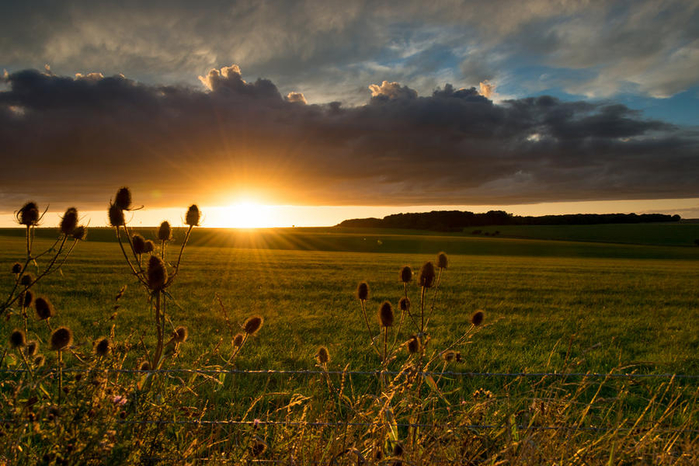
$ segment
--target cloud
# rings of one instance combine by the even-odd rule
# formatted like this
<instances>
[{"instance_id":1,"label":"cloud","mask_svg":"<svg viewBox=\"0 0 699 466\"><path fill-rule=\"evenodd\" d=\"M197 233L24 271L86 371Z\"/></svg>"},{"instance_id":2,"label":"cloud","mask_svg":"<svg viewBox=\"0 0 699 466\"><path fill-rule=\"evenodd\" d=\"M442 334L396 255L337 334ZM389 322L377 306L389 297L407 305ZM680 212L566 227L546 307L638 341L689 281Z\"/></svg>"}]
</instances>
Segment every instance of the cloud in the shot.
<instances>
[{"instance_id":1,"label":"cloud","mask_svg":"<svg viewBox=\"0 0 699 466\"><path fill-rule=\"evenodd\" d=\"M246 83L236 65L212 71L200 79L205 87L198 89L182 86L143 84L121 75L103 77L94 74L72 78L29 69L12 73L3 78L8 89L0 93L0 146L3 168L0 174L0 209L12 211L29 198L59 206L76 204L80 208L102 208L118 186L128 185L148 198L141 201L153 207L195 202L218 204L241 192L265 193L269 202L336 205L506 204L572 200L633 199L695 197L699 165L699 133L645 117L640 113L617 103L564 102L550 96L508 100L496 104L476 88L455 89L451 84L422 97L413 89L393 81L371 86L364 105L346 108L337 102L299 106L300 95L284 98L272 81L261 79Z\"/></svg>"}]
</instances>

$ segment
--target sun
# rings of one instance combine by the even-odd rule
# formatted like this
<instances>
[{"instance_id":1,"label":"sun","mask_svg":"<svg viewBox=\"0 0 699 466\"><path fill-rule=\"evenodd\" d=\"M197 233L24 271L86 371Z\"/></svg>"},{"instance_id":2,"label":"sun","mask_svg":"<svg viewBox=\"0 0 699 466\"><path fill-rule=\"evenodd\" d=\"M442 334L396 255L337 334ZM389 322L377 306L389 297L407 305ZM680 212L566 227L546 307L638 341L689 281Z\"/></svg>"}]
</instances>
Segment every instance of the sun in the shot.
<instances>
[{"instance_id":1,"label":"sun","mask_svg":"<svg viewBox=\"0 0 699 466\"><path fill-rule=\"evenodd\" d=\"M230 228L252 229L257 228L267 228L275 226L275 219L272 206L265 205L253 202L243 201L224 207L217 209L215 223L221 227Z\"/></svg>"}]
</instances>

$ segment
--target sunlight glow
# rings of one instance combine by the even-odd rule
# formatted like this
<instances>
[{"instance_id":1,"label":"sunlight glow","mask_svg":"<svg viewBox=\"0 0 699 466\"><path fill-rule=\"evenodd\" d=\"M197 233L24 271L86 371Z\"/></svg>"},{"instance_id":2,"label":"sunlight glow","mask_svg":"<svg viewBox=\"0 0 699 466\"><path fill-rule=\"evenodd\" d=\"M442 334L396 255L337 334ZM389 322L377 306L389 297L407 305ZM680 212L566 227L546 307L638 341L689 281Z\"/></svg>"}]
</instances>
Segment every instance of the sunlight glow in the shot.
<instances>
[{"instance_id":1,"label":"sunlight glow","mask_svg":"<svg viewBox=\"0 0 699 466\"><path fill-rule=\"evenodd\" d=\"M273 206L269 206L246 201L234 204L229 206L210 209L211 223L218 227L229 228L243 228L247 229L260 228L266 228L278 226Z\"/></svg>"}]
</instances>

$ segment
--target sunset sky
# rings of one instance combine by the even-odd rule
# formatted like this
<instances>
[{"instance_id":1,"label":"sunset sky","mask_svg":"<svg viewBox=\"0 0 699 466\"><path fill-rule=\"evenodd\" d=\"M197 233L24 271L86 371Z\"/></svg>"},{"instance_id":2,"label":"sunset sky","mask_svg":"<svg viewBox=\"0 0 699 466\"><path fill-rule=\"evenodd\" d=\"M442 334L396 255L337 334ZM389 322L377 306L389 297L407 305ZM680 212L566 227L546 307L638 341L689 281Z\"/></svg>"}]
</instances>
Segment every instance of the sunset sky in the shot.
<instances>
[{"instance_id":1,"label":"sunset sky","mask_svg":"<svg viewBox=\"0 0 699 466\"><path fill-rule=\"evenodd\" d=\"M135 203L147 208L133 215L136 224L155 224L165 217L177 224L191 202L201 205L207 226L261 226L332 225L344 219L437 209L506 210L519 214L598 212L659 212L699 218L699 3L695 1L385 1L201 1L134 2L50 1L3 2L0 8L0 187L0 226L12 226L12 213L30 199L50 208L47 225L57 224L57 213L72 205L86 213L92 226L105 224L107 204L121 185L132 188Z\"/></svg>"}]
</instances>

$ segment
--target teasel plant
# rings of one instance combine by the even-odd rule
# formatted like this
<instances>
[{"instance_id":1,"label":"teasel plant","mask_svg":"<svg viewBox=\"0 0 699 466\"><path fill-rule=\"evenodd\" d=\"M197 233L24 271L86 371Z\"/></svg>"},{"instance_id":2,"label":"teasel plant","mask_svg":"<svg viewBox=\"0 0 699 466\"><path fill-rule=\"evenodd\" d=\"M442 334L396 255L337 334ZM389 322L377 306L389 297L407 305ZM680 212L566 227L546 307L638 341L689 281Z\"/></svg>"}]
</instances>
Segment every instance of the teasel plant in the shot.
<instances>
[{"instance_id":1,"label":"teasel plant","mask_svg":"<svg viewBox=\"0 0 699 466\"><path fill-rule=\"evenodd\" d=\"M35 230L41 223L47 211L48 207L42 213L36 202L31 201L24 204L15 214L15 218L18 224L25 227L25 259L13 264L10 271L14 278L14 285L4 301L0 306L0 317L7 311L13 311L13 305L19 303L19 313L24 321L24 330L27 331L27 309L31 303L31 293L30 289L45 277L61 269L79 242L85 239L87 234L87 226L79 225L80 219L77 209L73 207L67 209L61 219L59 226L59 235L53 244L41 252L36 253L34 249ZM46 256L47 260L44 265L39 265L38 259ZM30 273L29 269L32 264L36 269L35 273Z\"/></svg>"},{"instance_id":2,"label":"teasel plant","mask_svg":"<svg viewBox=\"0 0 699 466\"><path fill-rule=\"evenodd\" d=\"M139 234L131 232L125 213L141 209L143 207L134 207L129 187L122 187L117 192L115 197L109 204L108 212L109 224L114 228L119 245L129 269L149 294L154 311L154 323L156 328L157 342L150 361L151 370L159 370L164 362L163 351L166 346L171 346L171 355L187 337L186 329L182 327L173 330L171 339L165 343L167 317L165 296L169 296L167 290L173 283L179 271L184 251L194 228L200 225L201 214L197 205L191 205L186 212L184 222L187 227L175 264L168 270L164 252L166 244L172 241L172 230L169 222L163 221L159 227L157 236L160 243L160 255L155 249L155 243Z\"/></svg>"}]
</instances>

